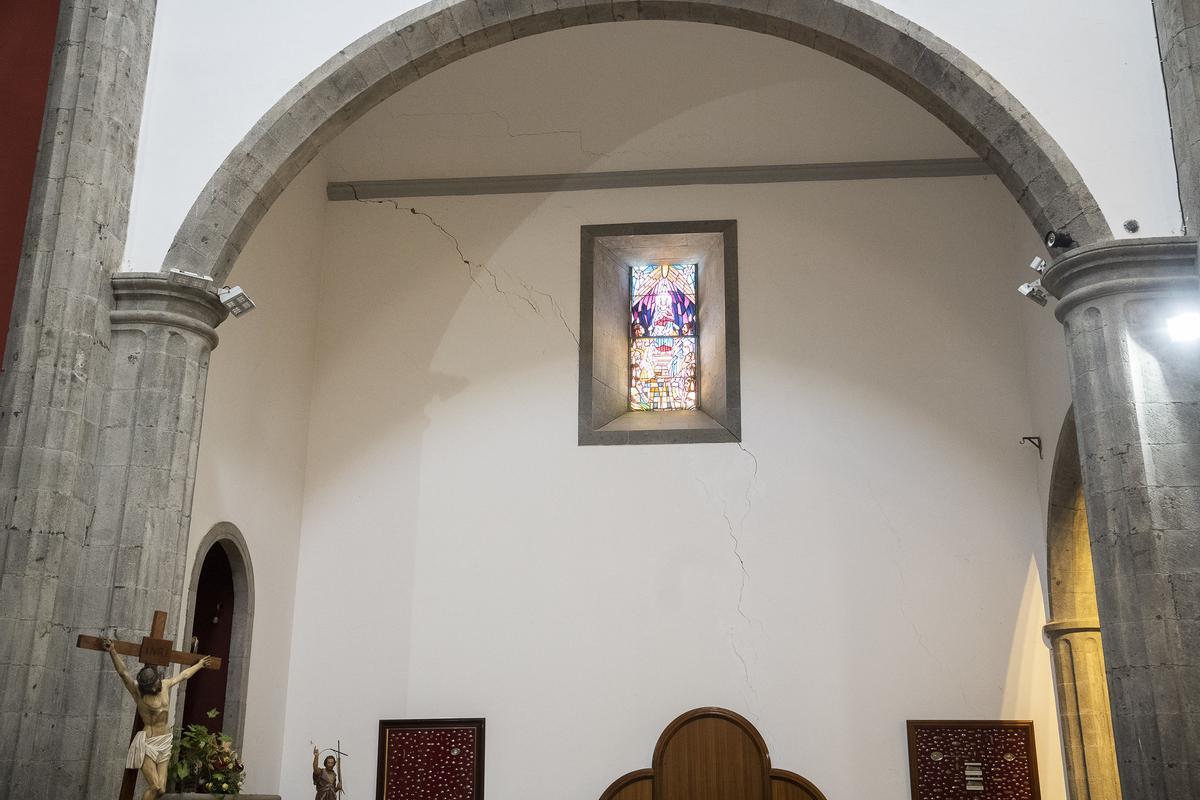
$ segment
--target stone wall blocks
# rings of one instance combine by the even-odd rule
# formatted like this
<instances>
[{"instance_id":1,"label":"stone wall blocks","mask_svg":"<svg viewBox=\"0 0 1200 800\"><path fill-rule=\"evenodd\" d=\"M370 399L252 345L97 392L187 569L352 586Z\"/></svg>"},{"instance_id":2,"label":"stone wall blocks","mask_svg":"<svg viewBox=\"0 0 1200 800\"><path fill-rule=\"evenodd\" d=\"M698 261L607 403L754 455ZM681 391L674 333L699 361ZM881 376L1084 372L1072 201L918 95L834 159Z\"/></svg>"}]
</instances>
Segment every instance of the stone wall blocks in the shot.
<instances>
[{"instance_id":1,"label":"stone wall blocks","mask_svg":"<svg viewBox=\"0 0 1200 800\"><path fill-rule=\"evenodd\" d=\"M1163 486L1151 486L1147 490L1153 512L1154 529L1159 530L1170 530L1177 529L1200 530L1200 487L1192 486L1173 487Z\"/></svg>"},{"instance_id":2,"label":"stone wall blocks","mask_svg":"<svg viewBox=\"0 0 1200 800\"><path fill-rule=\"evenodd\" d=\"M393 30L389 24L385 35L381 36L375 44L374 48L387 65L390 70L394 71L402 68L412 61L412 56L404 39L397 30Z\"/></svg>"},{"instance_id":3,"label":"stone wall blocks","mask_svg":"<svg viewBox=\"0 0 1200 800\"><path fill-rule=\"evenodd\" d=\"M294 138L289 141L293 143L299 143L313 136L321 127L327 118L327 113L312 94L308 94L285 112L296 133Z\"/></svg>"},{"instance_id":4,"label":"stone wall blocks","mask_svg":"<svg viewBox=\"0 0 1200 800\"><path fill-rule=\"evenodd\" d=\"M455 26L461 37L465 38L468 36L477 34L483 30L485 26L478 4L475 0L457 0L448 3L446 9L453 19Z\"/></svg>"},{"instance_id":5,"label":"stone wall blocks","mask_svg":"<svg viewBox=\"0 0 1200 800\"><path fill-rule=\"evenodd\" d=\"M913 39L900 29L880 24L875 17L860 12L850 14L847 18L845 28L842 36L843 40L891 65L895 65L895 55L902 53L910 53L915 61L921 49Z\"/></svg>"},{"instance_id":6,"label":"stone wall blocks","mask_svg":"<svg viewBox=\"0 0 1200 800\"><path fill-rule=\"evenodd\" d=\"M1173 632L1180 632L1179 624L1190 623L1193 628L1200 627L1200 573L1185 570L1169 575L1172 605L1175 611ZM1172 663L1185 663L1184 657L1188 650L1176 643ZM1194 641L1190 644L1200 644ZM1195 701L1200 703L1200 697Z\"/></svg>"},{"instance_id":7,"label":"stone wall blocks","mask_svg":"<svg viewBox=\"0 0 1200 800\"><path fill-rule=\"evenodd\" d=\"M840 40L843 36L849 22L851 15L855 13L846 2L825 2L820 4L819 8L809 22L817 33L831 38Z\"/></svg>"},{"instance_id":8,"label":"stone wall blocks","mask_svg":"<svg viewBox=\"0 0 1200 800\"><path fill-rule=\"evenodd\" d=\"M637 18L643 20L667 20L676 19L679 12L669 0L641 0L637 4Z\"/></svg>"},{"instance_id":9,"label":"stone wall blocks","mask_svg":"<svg viewBox=\"0 0 1200 800\"><path fill-rule=\"evenodd\" d=\"M721 6L718 10L717 24L764 34L799 43L799 37L806 34L811 38L813 32L808 28L802 33L795 24L755 9L739 10ZM757 3L766 6L770 0L746 0L746 4Z\"/></svg>"},{"instance_id":10,"label":"stone wall blocks","mask_svg":"<svg viewBox=\"0 0 1200 800\"><path fill-rule=\"evenodd\" d=\"M610 0L588 0L585 4L589 24L609 22L615 21Z\"/></svg>"},{"instance_id":11,"label":"stone wall blocks","mask_svg":"<svg viewBox=\"0 0 1200 800\"><path fill-rule=\"evenodd\" d=\"M516 22L527 20L542 11L546 11L554 7L552 1L548 9L540 0L501 0L506 16L516 30Z\"/></svg>"},{"instance_id":12,"label":"stone wall blocks","mask_svg":"<svg viewBox=\"0 0 1200 800\"><path fill-rule=\"evenodd\" d=\"M398 28L397 33L407 46L410 54L410 60L414 61L434 54L439 45L435 37L438 32L432 28L429 20L417 20L405 26Z\"/></svg>"},{"instance_id":13,"label":"stone wall blocks","mask_svg":"<svg viewBox=\"0 0 1200 800\"><path fill-rule=\"evenodd\" d=\"M314 130L318 130L329 116L335 114L345 105L354 101L355 97L367 87L366 81L351 64L345 64L329 74L314 87L305 97L312 102L312 110L316 112L312 122Z\"/></svg>"},{"instance_id":14,"label":"stone wall blocks","mask_svg":"<svg viewBox=\"0 0 1200 800\"><path fill-rule=\"evenodd\" d=\"M1164 402L1160 403L1144 403L1139 405L1138 410L1143 420L1144 441L1151 444L1172 444L1184 441L1188 431L1200 430L1200 402Z\"/></svg>"},{"instance_id":15,"label":"stone wall blocks","mask_svg":"<svg viewBox=\"0 0 1200 800\"><path fill-rule=\"evenodd\" d=\"M487 28L499 25L508 26L510 22L508 8L504 0L475 0L481 22L483 27Z\"/></svg>"},{"instance_id":16,"label":"stone wall blocks","mask_svg":"<svg viewBox=\"0 0 1200 800\"><path fill-rule=\"evenodd\" d=\"M741 0L737 3L737 7L744 11L748 12L755 15L767 15L769 12L770 0ZM726 6L723 8L731 10L734 6Z\"/></svg>"},{"instance_id":17,"label":"stone wall blocks","mask_svg":"<svg viewBox=\"0 0 1200 800\"><path fill-rule=\"evenodd\" d=\"M1165 444L1143 445L1149 452L1151 464L1150 470L1158 485L1170 487L1200 487L1200 448L1194 443L1179 441L1174 443Z\"/></svg>"},{"instance_id":18,"label":"stone wall blocks","mask_svg":"<svg viewBox=\"0 0 1200 800\"><path fill-rule=\"evenodd\" d=\"M1085 242L1097 239L1099 230L1107 230L1107 224L1094 203L1086 203L1088 195L1080 194L1081 184L1076 184L1066 188L1041 208L1046 222L1039 228L1043 233L1051 229L1067 230L1074 234L1077 241Z\"/></svg>"},{"instance_id":19,"label":"stone wall blocks","mask_svg":"<svg viewBox=\"0 0 1200 800\"><path fill-rule=\"evenodd\" d=\"M676 20L690 21L705 24L719 24L719 10L738 11L736 0L722 0L726 5L720 5L714 1L700 5L685 5L689 0L678 2L674 0L669 0L666 9L669 19Z\"/></svg>"},{"instance_id":20,"label":"stone wall blocks","mask_svg":"<svg viewBox=\"0 0 1200 800\"><path fill-rule=\"evenodd\" d=\"M612 0L612 6L611 11L613 21L619 22L635 20L639 19L639 12L637 0Z\"/></svg>"},{"instance_id":21,"label":"stone wall blocks","mask_svg":"<svg viewBox=\"0 0 1200 800\"><path fill-rule=\"evenodd\" d=\"M383 81L391 74L392 70L377 47L373 45L368 47L354 57L353 62L367 86L372 87Z\"/></svg>"}]
</instances>

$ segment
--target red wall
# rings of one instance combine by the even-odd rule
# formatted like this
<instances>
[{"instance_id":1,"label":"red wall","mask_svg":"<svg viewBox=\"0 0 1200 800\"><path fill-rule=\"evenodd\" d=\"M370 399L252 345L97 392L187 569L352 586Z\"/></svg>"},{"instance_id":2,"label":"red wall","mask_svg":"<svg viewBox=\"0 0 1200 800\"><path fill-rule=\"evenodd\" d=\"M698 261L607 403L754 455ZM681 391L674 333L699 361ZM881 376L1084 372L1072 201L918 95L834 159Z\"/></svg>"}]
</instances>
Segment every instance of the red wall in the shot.
<instances>
[{"instance_id":1,"label":"red wall","mask_svg":"<svg viewBox=\"0 0 1200 800\"><path fill-rule=\"evenodd\" d=\"M59 6L58 0L0 0L0 350L8 333L15 285L47 93Z\"/></svg>"}]
</instances>

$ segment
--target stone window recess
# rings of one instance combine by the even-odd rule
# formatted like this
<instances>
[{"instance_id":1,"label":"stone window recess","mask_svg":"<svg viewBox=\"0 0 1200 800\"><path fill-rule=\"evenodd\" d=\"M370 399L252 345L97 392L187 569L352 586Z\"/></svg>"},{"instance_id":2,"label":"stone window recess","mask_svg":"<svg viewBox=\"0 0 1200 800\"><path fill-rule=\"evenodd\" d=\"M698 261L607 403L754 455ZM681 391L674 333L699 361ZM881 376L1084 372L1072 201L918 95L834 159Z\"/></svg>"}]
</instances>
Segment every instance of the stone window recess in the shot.
<instances>
[{"instance_id":1,"label":"stone window recess","mask_svg":"<svg viewBox=\"0 0 1200 800\"><path fill-rule=\"evenodd\" d=\"M737 442L741 440L740 363L739 358L736 220L718 220L581 226L581 291L579 409L579 445L593 445ZM634 267L650 264L697 264L698 408L694 410L630 410L630 272Z\"/></svg>"}]
</instances>

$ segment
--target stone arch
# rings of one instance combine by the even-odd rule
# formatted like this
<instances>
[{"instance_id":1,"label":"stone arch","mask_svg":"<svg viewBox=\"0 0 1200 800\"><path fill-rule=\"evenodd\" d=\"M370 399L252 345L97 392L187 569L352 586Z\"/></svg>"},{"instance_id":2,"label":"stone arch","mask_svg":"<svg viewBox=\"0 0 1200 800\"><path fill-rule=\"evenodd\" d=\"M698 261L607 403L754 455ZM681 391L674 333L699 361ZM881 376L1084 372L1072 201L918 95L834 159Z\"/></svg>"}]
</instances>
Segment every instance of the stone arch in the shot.
<instances>
[{"instance_id":1,"label":"stone arch","mask_svg":"<svg viewBox=\"0 0 1200 800\"><path fill-rule=\"evenodd\" d=\"M1073 410L1068 412L1059 438L1052 472L1047 531L1050 618L1044 630L1050 643L1070 800L1120 800L1121 796L1096 599L1087 517L1083 494L1081 465Z\"/></svg>"},{"instance_id":2,"label":"stone arch","mask_svg":"<svg viewBox=\"0 0 1200 800\"><path fill-rule=\"evenodd\" d=\"M504 43L543 32L587 24L636 20L673 20L723 25L776 36L819 50L859 68L906 94L954 131L990 165L1039 231L1066 229L1082 245L1109 238L1112 234L1092 195L1068 157L1031 114L988 73L956 49L915 24L867 0L449 0L433 0L368 33L337 54L290 91L261 118L210 179L181 226L168 253L166 266L213 276L218 283L225 281L253 230L282 191L319 150L372 107L409 84L451 62Z\"/></svg>"},{"instance_id":3,"label":"stone arch","mask_svg":"<svg viewBox=\"0 0 1200 800\"><path fill-rule=\"evenodd\" d=\"M186 627L183 641L188 642L192 639L198 588L202 567L208 554L215 548L220 548L228 560L232 571L235 599L232 636L228 661L225 708L223 730L233 738L236 747L241 747L244 729L254 607L254 576L247 543L241 531L232 523L220 522L213 526L200 542L192 568L185 615ZM182 720L186 699L187 683L181 685L176 697L175 720Z\"/></svg>"}]
</instances>

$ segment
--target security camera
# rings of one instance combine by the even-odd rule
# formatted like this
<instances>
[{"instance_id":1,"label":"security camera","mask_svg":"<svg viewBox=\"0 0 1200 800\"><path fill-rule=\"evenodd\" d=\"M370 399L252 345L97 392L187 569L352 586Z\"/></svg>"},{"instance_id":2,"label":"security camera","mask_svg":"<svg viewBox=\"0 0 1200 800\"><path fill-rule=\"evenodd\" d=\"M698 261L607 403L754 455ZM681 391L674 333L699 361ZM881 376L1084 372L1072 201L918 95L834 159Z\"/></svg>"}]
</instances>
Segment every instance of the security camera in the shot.
<instances>
[{"instance_id":1,"label":"security camera","mask_svg":"<svg viewBox=\"0 0 1200 800\"><path fill-rule=\"evenodd\" d=\"M1072 236L1067 231L1052 230L1047 232L1044 238L1045 245L1049 249L1068 249L1074 247L1076 243Z\"/></svg>"},{"instance_id":2,"label":"security camera","mask_svg":"<svg viewBox=\"0 0 1200 800\"><path fill-rule=\"evenodd\" d=\"M250 312L256 307L254 303L243 290L240 286L229 287L225 286L219 290L218 294L221 302L235 318Z\"/></svg>"},{"instance_id":3,"label":"security camera","mask_svg":"<svg viewBox=\"0 0 1200 800\"><path fill-rule=\"evenodd\" d=\"M1047 262L1039 256L1035 256L1029 265L1031 269L1040 274L1044 273L1047 266Z\"/></svg>"},{"instance_id":4,"label":"security camera","mask_svg":"<svg viewBox=\"0 0 1200 800\"><path fill-rule=\"evenodd\" d=\"M1018 287L1018 291L1024 296L1041 306L1046 306L1049 298L1048 294L1042 286L1040 279L1032 282L1026 283Z\"/></svg>"}]
</instances>

